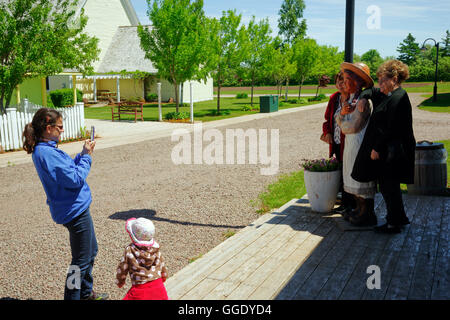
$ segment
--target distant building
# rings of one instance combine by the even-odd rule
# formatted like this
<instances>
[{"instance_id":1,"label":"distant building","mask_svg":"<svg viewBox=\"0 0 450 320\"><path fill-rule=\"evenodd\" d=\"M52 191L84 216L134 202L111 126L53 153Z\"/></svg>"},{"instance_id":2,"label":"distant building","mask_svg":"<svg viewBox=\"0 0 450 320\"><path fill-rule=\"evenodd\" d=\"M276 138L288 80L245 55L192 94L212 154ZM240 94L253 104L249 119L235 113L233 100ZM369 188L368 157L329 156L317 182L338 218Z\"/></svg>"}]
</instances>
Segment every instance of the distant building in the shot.
<instances>
[{"instance_id":1,"label":"distant building","mask_svg":"<svg viewBox=\"0 0 450 320\"><path fill-rule=\"evenodd\" d=\"M33 103L46 105L46 92L64 88L73 88L74 80L77 88L83 91L83 98L91 101L106 100L110 97L114 100L135 99L144 98L152 93L156 93L156 82L162 82L161 90L162 102L175 97L174 87L165 79L158 79L157 74L158 70L153 66L152 62L145 58L144 52L140 46L140 40L137 33L139 22L136 12L129 0L81 0L77 9L77 15L81 14L82 8L89 19L84 32L99 39L98 45L100 49L99 60L94 63L94 75L83 78L81 74L75 70L66 70L58 75L51 76L46 79L30 79L20 85L20 94L14 93L11 105L17 103L17 96L30 99ZM194 102L213 99L213 82L211 77L205 82L193 81ZM188 102L190 98L189 82L185 82L179 89L181 93L181 102ZM136 71L147 73L151 75L144 79L135 79Z\"/></svg>"}]
</instances>

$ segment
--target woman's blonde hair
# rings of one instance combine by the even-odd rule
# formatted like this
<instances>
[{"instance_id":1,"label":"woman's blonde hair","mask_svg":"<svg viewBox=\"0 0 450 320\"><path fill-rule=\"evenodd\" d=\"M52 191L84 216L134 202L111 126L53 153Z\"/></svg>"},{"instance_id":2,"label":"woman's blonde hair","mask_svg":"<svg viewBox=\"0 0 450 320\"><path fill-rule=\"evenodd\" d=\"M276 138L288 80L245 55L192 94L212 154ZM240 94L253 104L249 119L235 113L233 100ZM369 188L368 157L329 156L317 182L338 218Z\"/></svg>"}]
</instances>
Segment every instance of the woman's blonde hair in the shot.
<instances>
[{"instance_id":1,"label":"woman's blonde hair","mask_svg":"<svg viewBox=\"0 0 450 320\"><path fill-rule=\"evenodd\" d=\"M408 66L404 63L398 60L388 60L379 66L379 67L376 74L379 80L382 76L386 76L390 78L397 76L397 80L399 84L408 79L409 77L409 70Z\"/></svg>"}]
</instances>

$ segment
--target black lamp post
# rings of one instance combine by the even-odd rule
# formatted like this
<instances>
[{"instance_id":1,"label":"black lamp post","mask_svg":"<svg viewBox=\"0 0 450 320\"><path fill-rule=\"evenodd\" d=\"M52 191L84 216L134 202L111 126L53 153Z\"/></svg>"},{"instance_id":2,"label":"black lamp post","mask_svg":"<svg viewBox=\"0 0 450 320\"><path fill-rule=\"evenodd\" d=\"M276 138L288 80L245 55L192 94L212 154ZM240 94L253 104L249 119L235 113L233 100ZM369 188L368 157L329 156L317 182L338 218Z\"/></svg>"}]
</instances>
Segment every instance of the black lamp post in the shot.
<instances>
[{"instance_id":1,"label":"black lamp post","mask_svg":"<svg viewBox=\"0 0 450 320\"><path fill-rule=\"evenodd\" d=\"M427 38L423 43L421 50L427 49L425 47L425 42L429 40L433 40L435 44L436 50L436 61L435 78L435 82L433 92L433 96L432 101L435 102L437 101L437 88L438 70L438 65L439 47L439 42L438 42L432 38Z\"/></svg>"},{"instance_id":2,"label":"black lamp post","mask_svg":"<svg viewBox=\"0 0 450 320\"><path fill-rule=\"evenodd\" d=\"M353 63L353 55L354 33L354 20L355 4L355 0L346 0L346 13L345 36L345 62L348 62Z\"/></svg>"}]
</instances>

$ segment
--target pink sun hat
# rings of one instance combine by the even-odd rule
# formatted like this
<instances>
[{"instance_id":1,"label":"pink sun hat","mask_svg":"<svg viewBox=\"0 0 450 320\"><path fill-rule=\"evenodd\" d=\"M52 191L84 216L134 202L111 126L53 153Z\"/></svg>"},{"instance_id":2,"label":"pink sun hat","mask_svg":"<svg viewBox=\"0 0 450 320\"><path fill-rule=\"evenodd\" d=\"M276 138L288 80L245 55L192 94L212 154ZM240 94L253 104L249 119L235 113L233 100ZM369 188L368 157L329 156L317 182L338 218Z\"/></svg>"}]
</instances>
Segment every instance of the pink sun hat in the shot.
<instances>
[{"instance_id":1,"label":"pink sun hat","mask_svg":"<svg viewBox=\"0 0 450 320\"><path fill-rule=\"evenodd\" d=\"M131 218L126 221L126 230L130 236L131 239L134 244L139 246L160 247L153 238L155 233L155 227L151 220L144 218Z\"/></svg>"}]
</instances>

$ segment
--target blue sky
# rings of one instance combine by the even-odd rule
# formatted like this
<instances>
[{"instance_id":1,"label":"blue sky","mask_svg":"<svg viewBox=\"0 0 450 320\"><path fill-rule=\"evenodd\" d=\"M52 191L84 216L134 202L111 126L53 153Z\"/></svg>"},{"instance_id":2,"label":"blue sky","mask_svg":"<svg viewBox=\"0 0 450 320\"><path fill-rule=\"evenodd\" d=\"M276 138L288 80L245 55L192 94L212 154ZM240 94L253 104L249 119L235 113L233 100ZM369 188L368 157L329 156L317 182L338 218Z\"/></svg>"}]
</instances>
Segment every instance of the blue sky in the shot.
<instances>
[{"instance_id":1,"label":"blue sky","mask_svg":"<svg viewBox=\"0 0 450 320\"><path fill-rule=\"evenodd\" d=\"M355 23L354 52L360 55L371 49L377 49L382 57L391 56L398 56L397 48L399 44L410 33L415 37L420 46L426 38L432 37L439 42L445 35L445 31L450 29L450 1L434 0L355 0ZM344 50L345 40L345 0L305 0L306 7L303 18L307 20L307 36L317 40L318 44L337 46L340 50ZM237 13L242 14L242 22L246 25L253 15L258 19L268 18L274 35L278 32L277 24L278 18L278 12L281 6L282 0L204 0L204 9L207 16L214 17L220 17L223 11L230 9L236 9ZM134 7L142 24L150 24L147 14L147 0L131 0ZM430 40L427 44L433 44Z\"/></svg>"}]
</instances>

